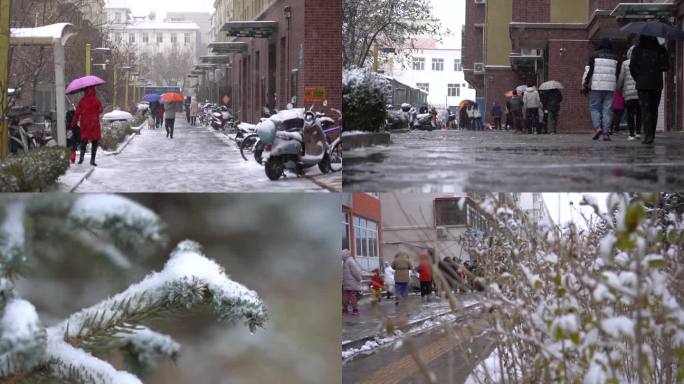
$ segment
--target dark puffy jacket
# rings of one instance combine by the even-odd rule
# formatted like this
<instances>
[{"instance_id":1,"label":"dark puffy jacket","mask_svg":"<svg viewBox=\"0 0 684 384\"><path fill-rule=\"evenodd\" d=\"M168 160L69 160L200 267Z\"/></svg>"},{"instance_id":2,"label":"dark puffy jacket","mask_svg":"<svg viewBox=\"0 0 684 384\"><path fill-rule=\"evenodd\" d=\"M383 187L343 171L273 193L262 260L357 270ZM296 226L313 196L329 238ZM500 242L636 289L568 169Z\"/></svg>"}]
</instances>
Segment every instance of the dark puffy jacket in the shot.
<instances>
[{"instance_id":1,"label":"dark puffy jacket","mask_svg":"<svg viewBox=\"0 0 684 384\"><path fill-rule=\"evenodd\" d=\"M510 101L510 111L513 112L521 112L523 108L523 104L522 99L520 96L513 96Z\"/></svg>"},{"instance_id":2,"label":"dark puffy jacket","mask_svg":"<svg viewBox=\"0 0 684 384\"><path fill-rule=\"evenodd\" d=\"M663 90L663 72L669 71L669 60L667 50L662 46L658 42L655 38L642 37L638 45L634 49L629 66L631 75L636 81L636 86L637 90Z\"/></svg>"},{"instance_id":3,"label":"dark puffy jacket","mask_svg":"<svg viewBox=\"0 0 684 384\"><path fill-rule=\"evenodd\" d=\"M540 91L541 94L540 97L545 110L552 112L558 112L560 109L561 103L563 99L562 93L556 89L550 90Z\"/></svg>"}]
</instances>

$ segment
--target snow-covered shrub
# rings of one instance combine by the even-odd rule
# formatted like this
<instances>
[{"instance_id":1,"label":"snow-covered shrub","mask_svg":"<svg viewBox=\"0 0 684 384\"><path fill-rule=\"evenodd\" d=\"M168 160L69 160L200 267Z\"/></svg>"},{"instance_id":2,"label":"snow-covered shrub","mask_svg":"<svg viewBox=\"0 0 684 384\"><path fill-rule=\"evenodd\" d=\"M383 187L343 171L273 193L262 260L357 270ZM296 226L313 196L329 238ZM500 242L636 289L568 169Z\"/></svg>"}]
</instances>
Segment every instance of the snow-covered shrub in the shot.
<instances>
[{"instance_id":1,"label":"snow-covered shrub","mask_svg":"<svg viewBox=\"0 0 684 384\"><path fill-rule=\"evenodd\" d=\"M389 84L383 77L366 69L361 68L345 69L343 75L343 116L344 114L343 127L343 131L359 131L376 132L380 130L385 123L386 115L386 96L385 89Z\"/></svg>"},{"instance_id":2,"label":"snow-covered shrub","mask_svg":"<svg viewBox=\"0 0 684 384\"><path fill-rule=\"evenodd\" d=\"M102 138L100 142L101 147L108 151L115 151L118 145L125 140L126 136L132 133L131 128L131 122L115 121L113 122L107 122L102 125Z\"/></svg>"},{"instance_id":3,"label":"snow-covered shrub","mask_svg":"<svg viewBox=\"0 0 684 384\"><path fill-rule=\"evenodd\" d=\"M156 214L144 207L121 196L105 195L7 195L0 198L0 381L16 383L49 382L120 384L143 383L135 374L119 370L101 358L103 352L120 350L129 370L138 375L145 375L155 370L157 358L176 359L181 347L170 337L148 328L152 319L167 319L199 308L213 312L218 319L230 323L243 322L252 333L266 321L266 310L257 293L230 279L222 267L204 255L199 244L187 239L178 244L161 270L147 275L144 279L113 296L73 314L52 326L44 326L34 306L19 296L13 282L26 271L29 265L48 264L60 258L83 256L105 260L120 269L130 268L132 262L129 256L144 256L165 243L164 225Z\"/></svg>"},{"instance_id":4,"label":"snow-covered shrub","mask_svg":"<svg viewBox=\"0 0 684 384\"><path fill-rule=\"evenodd\" d=\"M514 382L575 383L595 384L612 383L678 383L684 379L684 292L681 281L684 274L684 206L667 202L682 202L681 195L667 194L642 195L614 194L608 198L608 212L600 212L595 200L587 195L584 204L593 207L598 221L587 220L586 227L572 224L562 228L536 228L523 220L517 224L521 231L510 231L512 217L493 200L482 204L496 226L491 235L468 250L484 267L488 287L485 302L493 335L498 342L497 350L471 376L469 382L504 383ZM494 374L484 372L487 367L495 367Z\"/></svg>"},{"instance_id":5,"label":"snow-covered shrub","mask_svg":"<svg viewBox=\"0 0 684 384\"><path fill-rule=\"evenodd\" d=\"M69 167L69 150L63 147L42 147L31 150L27 153L23 153L10 157L3 162L0 162L0 192L34 192L43 191L49 188L60 176L64 174Z\"/></svg>"}]
</instances>

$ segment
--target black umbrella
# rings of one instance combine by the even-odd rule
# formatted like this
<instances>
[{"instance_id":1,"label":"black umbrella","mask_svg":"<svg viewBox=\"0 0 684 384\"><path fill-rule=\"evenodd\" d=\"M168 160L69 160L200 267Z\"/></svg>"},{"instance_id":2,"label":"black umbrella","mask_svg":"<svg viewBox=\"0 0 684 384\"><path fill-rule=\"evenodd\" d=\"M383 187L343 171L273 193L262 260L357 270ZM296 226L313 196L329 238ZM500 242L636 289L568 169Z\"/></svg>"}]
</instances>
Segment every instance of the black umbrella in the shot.
<instances>
[{"instance_id":1,"label":"black umbrella","mask_svg":"<svg viewBox=\"0 0 684 384\"><path fill-rule=\"evenodd\" d=\"M643 21L639 22L631 22L620 29L624 32L655 37L659 37L672 40L684 40L684 32L664 23L655 21Z\"/></svg>"}]
</instances>

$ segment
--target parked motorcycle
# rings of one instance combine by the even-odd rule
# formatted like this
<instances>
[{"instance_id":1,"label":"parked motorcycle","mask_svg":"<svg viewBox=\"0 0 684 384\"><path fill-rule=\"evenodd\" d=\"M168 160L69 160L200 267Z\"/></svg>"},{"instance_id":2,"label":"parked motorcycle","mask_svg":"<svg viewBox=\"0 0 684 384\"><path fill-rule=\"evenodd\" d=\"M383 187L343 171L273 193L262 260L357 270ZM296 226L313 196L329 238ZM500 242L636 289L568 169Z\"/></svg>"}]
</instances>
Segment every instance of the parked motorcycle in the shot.
<instances>
[{"instance_id":1,"label":"parked motorcycle","mask_svg":"<svg viewBox=\"0 0 684 384\"><path fill-rule=\"evenodd\" d=\"M304 112L304 127L290 127L279 131L275 119L269 119L259 124L257 131L260 141L264 143L265 171L268 178L275 181L284 175L286 169L294 172L298 175L302 175L306 169L317 165L323 174L331 171L330 163L329 148L324 131L321 126L321 121L312 110Z\"/></svg>"},{"instance_id":2,"label":"parked motorcycle","mask_svg":"<svg viewBox=\"0 0 684 384\"><path fill-rule=\"evenodd\" d=\"M428 113L429 114L418 114L415 119L411 127L412 129L417 130L433 131L434 129L432 122L432 115Z\"/></svg>"},{"instance_id":3,"label":"parked motorcycle","mask_svg":"<svg viewBox=\"0 0 684 384\"><path fill-rule=\"evenodd\" d=\"M211 125L215 130L219 130L223 131L227 129L227 124L232 117L232 115L227 107L222 106L212 111L212 116Z\"/></svg>"}]
</instances>

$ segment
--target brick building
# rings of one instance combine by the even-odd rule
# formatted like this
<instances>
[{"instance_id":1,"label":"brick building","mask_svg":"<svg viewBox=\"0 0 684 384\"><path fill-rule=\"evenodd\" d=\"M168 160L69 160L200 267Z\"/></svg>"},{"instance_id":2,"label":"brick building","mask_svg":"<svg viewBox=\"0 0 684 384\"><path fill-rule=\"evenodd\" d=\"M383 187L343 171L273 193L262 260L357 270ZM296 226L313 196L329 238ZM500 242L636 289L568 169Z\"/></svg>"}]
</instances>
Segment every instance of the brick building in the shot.
<instances>
[{"instance_id":1,"label":"brick building","mask_svg":"<svg viewBox=\"0 0 684 384\"><path fill-rule=\"evenodd\" d=\"M215 41L223 41L232 44L227 53L213 48L212 54L228 54L231 59L224 76L217 75L219 94L231 96L233 109L243 121L258 122L264 106L284 109L289 102L296 107L309 107L315 103L315 109L336 117L329 108L341 110L341 77L342 59L340 47L341 35L341 23L333 23L329 21L342 19L342 3L338 1L316 0L277 0L269 1L258 0L253 7L240 7L231 11L232 18L219 27ZM328 108L322 106L324 100L328 100ZM235 2L234 6L244 3Z\"/></svg>"},{"instance_id":2,"label":"brick building","mask_svg":"<svg viewBox=\"0 0 684 384\"><path fill-rule=\"evenodd\" d=\"M342 210L342 249L349 249L356 258L364 273L370 275L374 268L379 268L382 257L382 236L381 232L382 224L382 215L381 202L378 194L357 192L355 193L343 193Z\"/></svg>"},{"instance_id":3,"label":"brick building","mask_svg":"<svg viewBox=\"0 0 684 384\"><path fill-rule=\"evenodd\" d=\"M623 54L629 47L628 36L619 30L621 24L641 17L617 19L614 12L620 0L490 0L484 1L466 0L466 21L463 40L464 70L467 81L475 87L480 101L490 107L494 101L505 103L505 92L519 85L537 85L547 80L560 80L564 85L564 99L560 114L559 132L589 132L592 128L587 98L580 95L581 79L586 63L596 42L603 38L612 39L619 54ZM681 130L681 117L675 122L674 88L665 88L659 129L671 130ZM673 78L674 71L667 76Z\"/></svg>"}]
</instances>

